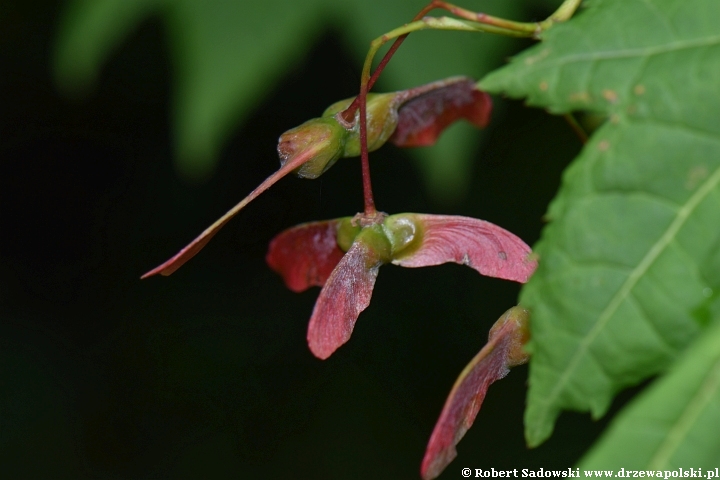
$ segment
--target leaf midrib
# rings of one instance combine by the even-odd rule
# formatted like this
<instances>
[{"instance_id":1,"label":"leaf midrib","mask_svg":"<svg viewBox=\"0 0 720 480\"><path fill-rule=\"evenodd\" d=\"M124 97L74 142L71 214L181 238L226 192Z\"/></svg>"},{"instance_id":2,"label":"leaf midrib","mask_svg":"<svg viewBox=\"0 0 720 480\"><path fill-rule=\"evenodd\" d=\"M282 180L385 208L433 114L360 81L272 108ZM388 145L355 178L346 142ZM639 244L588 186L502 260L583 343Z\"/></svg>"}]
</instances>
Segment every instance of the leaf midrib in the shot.
<instances>
[{"instance_id":1,"label":"leaf midrib","mask_svg":"<svg viewBox=\"0 0 720 480\"><path fill-rule=\"evenodd\" d=\"M647 468L660 470L667 467L669 461L677 450L679 446L683 444L690 430L696 423L700 415L707 407L720 387L720 359L717 359L709 372L707 377L674 424L650 461Z\"/></svg>"},{"instance_id":2,"label":"leaf midrib","mask_svg":"<svg viewBox=\"0 0 720 480\"><path fill-rule=\"evenodd\" d=\"M652 246L639 264L631 273L600 315L590 331L579 344L562 375L555 384L553 389L548 396L540 401L546 405L553 403L568 382L570 377L595 339L610 320L617 309L628 296L639 280L643 277L650 267L675 237L688 218L702 201L720 182L720 167L718 167L677 212L676 217L656 243ZM548 407L544 409L543 417L548 415ZM541 423L545 421L544 417Z\"/></svg>"},{"instance_id":3,"label":"leaf midrib","mask_svg":"<svg viewBox=\"0 0 720 480\"><path fill-rule=\"evenodd\" d=\"M610 60L637 57L646 57L693 48L711 46L720 44L720 34L707 37L690 40L672 42L667 44L624 50L618 50L606 51L584 54L577 54L569 55L553 60L549 60L535 65L529 68L546 69L572 63L602 60Z\"/></svg>"}]
</instances>

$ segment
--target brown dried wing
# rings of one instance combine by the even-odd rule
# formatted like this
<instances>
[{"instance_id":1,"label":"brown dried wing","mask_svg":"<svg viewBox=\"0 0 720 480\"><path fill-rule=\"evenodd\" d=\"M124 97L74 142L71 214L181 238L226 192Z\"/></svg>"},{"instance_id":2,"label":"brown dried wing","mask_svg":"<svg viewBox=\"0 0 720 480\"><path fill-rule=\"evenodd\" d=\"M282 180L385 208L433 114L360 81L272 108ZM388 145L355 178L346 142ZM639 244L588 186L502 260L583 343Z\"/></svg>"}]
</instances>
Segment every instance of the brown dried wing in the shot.
<instances>
[{"instance_id":1,"label":"brown dried wing","mask_svg":"<svg viewBox=\"0 0 720 480\"><path fill-rule=\"evenodd\" d=\"M398 107L398 124L394 133L389 140L397 146L406 147L430 146L434 144L444 129L459 119L465 119L480 129L485 127L489 121L492 105L491 97L486 93L478 90L475 83L472 79L464 77L455 77L405 91L402 99L403 103Z\"/></svg>"}]
</instances>

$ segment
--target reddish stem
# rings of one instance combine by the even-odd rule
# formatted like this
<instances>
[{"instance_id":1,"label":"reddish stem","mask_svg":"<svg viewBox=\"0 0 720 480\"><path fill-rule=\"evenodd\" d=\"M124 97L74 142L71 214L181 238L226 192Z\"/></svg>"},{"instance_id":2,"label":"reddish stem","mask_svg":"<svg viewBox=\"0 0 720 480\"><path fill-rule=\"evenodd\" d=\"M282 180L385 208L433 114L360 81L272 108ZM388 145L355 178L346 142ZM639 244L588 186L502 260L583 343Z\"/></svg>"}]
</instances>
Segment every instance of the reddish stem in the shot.
<instances>
[{"instance_id":1,"label":"reddish stem","mask_svg":"<svg viewBox=\"0 0 720 480\"><path fill-rule=\"evenodd\" d=\"M387 64L409 33L397 38L390 48L386 53L378 65L378 66L370 78L368 84L368 91L372 88ZM354 116L360 104L360 96L358 95L347 109L343 111L341 115L346 122L352 122Z\"/></svg>"},{"instance_id":2,"label":"reddish stem","mask_svg":"<svg viewBox=\"0 0 720 480\"><path fill-rule=\"evenodd\" d=\"M367 90L368 92L373 87L380 75L390 60L409 34L404 34L406 35L399 36L393 43L380 62L368 81ZM358 95L347 109L342 112L342 118L347 122L352 122L354 116L360 104L360 95ZM412 21L416 21L421 19L430 11L436 8L436 0L433 0L416 14Z\"/></svg>"},{"instance_id":3,"label":"reddish stem","mask_svg":"<svg viewBox=\"0 0 720 480\"><path fill-rule=\"evenodd\" d=\"M576 119L570 112L564 115L565 119L579 139L583 145L588 142L588 134Z\"/></svg>"},{"instance_id":4,"label":"reddish stem","mask_svg":"<svg viewBox=\"0 0 720 480\"><path fill-rule=\"evenodd\" d=\"M368 84L362 81L359 97L360 121L360 136L363 189L365 209L365 214L369 216L376 213L371 183L371 178L369 166L369 156L367 143L366 100L367 96Z\"/></svg>"},{"instance_id":5,"label":"reddish stem","mask_svg":"<svg viewBox=\"0 0 720 480\"><path fill-rule=\"evenodd\" d=\"M375 206L371 182L371 177L369 165L369 156L367 140L367 109L366 107L368 90L373 86L379 76L382 72L389 61L407 36L407 34L398 37L378 65L375 71L369 79L364 72L361 84L360 93L346 110L340 114L346 121L351 122L358 107L360 111L360 138L361 158L365 215L370 216L374 216L377 212ZM433 0L414 17L413 21L421 19L426 13L435 8L435 0Z\"/></svg>"}]
</instances>

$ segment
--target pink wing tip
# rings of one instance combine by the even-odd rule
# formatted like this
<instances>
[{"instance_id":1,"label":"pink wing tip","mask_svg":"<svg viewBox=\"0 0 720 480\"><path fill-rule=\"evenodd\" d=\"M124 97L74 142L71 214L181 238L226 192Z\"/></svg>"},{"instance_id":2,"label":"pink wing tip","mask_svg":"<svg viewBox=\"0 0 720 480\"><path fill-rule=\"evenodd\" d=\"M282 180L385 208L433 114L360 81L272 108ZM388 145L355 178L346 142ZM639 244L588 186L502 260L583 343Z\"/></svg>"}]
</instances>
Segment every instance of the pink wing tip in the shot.
<instances>
[{"instance_id":1,"label":"pink wing tip","mask_svg":"<svg viewBox=\"0 0 720 480\"><path fill-rule=\"evenodd\" d=\"M141 280L145 279L149 277L153 276L162 271L162 265L160 266L155 268L147 272L140 277Z\"/></svg>"},{"instance_id":2,"label":"pink wing tip","mask_svg":"<svg viewBox=\"0 0 720 480\"><path fill-rule=\"evenodd\" d=\"M177 270L198 252L202 247L195 249L191 252L186 248L162 264L149 271L140 277L141 280L155 275L159 273L163 276L169 276ZM206 242L203 242L203 247Z\"/></svg>"},{"instance_id":3,"label":"pink wing tip","mask_svg":"<svg viewBox=\"0 0 720 480\"><path fill-rule=\"evenodd\" d=\"M173 258L169 260L155 268L147 272L140 277L141 280L155 275L159 274L163 276L169 276L181 267L186 261L174 264L177 258L173 257Z\"/></svg>"},{"instance_id":4,"label":"pink wing tip","mask_svg":"<svg viewBox=\"0 0 720 480\"><path fill-rule=\"evenodd\" d=\"M444 470L454 459L457 455L456 450L454 446L442 451L439 455L435 455L434 452L426 451L421 467L421 478L424 480L433 480L439 476Z\"/></svg>"},{"instance_id":5,"label":"pink wing tip","mask_svg":"<svg viewBox=\"0 0 720 480\"><path fill-rule=\"evenodd\" d=\"M526 274L524 278L520 283L526 283L534 273L538 266L538 262L534 253L530 251L526 260Z\"/></svg>"},{"instance_id":6,"label":"pink wing tip","mask_svg":"<svg viewBox=\"0 0 720 480\"><path fill-rule=\"evenodd\" d=\"M392 262L405 267L421 267L453 262L469 266L483 275L525 283L533 273L537 263L531 252L530 247L514 234L492 223L469 217L425 214L400 214L416 222L423 230L422 241L416 249L401 253Z\"/></svg>"},{"instance_id":7,"label":"pink wing tip","mask_svg":"<svg viewBox=\"0 0 720 480\"><path fill-rule=\"evenodd\" d=\"M164 263L153 269L141 276L141 280L160 273L163 276L169 276L197 254L214 236L227 220L220 223L216 222L214 226L204 232L179 252Z\"/></svg>"},{"instance_id":8,"label":"pink wing tip","mask_svg":"<svg viewBox=\"0 0 720 480\"><path fill-rule=\"evenodd\" d=\"M247 196L221 217L173 257L159 266L143 275L141 280L159 273L165 276L170 275L197 254L214 236L225 224L249 203L275 183L293 170L300 167L313 158L315 149L307 149L299 154L285 160L279 169L267 178Z\"/></svg>"},{"instance_id":9,"label":"pink wing tip","mask_svg":"<svg viewBox=\"0 0 720 480\"><path fill-rule=\"evenodd\" d=\"M331 356L341 345L347 342L347 339L339 344L330 344L326 342L317 342L312 339L308 336L308 345L311 352L315 357L321 360L325 360Z\"/></svg>"},{"instance_id":10,"label":"pink wing tip","mask_svg":"<svg viewBox=\"0 0 720 480\"><path fill-rule=\"evenodd\" d=\"M456 456L456 446L473 423L480 409L489 386L506 375L511 367L527 362L528 356L524 349L529 337L528 328L529 312L522 307L516 306L504 313L491 329L488 342L465 368L456 381L447 399L429 440L421 467L421 475L424 480L431 480L440 475L445 468Z\"/></svg>"},{"instance_id":11,"label":"pink wing tip","mask_svg":"<svg viewBox=\"0 0 720 480\"><path fill-rule=\"evenodd\" d=\"M369 305L380 264L373 250L361 242L355 242L333 270L318 296L308 327L307 340L310 349L315 356L321 359L326 359L336 350L350 339L358 316Z\"/></svg>"},{"instance_id":12,"label":"pink wing tip","mask_svg":"<svg viewBox=\"0 0 720 480\"><path fill-rule=\"evenodd\" d=\"M307 338L308 347L313 355L320 360L327 360L336 350L349 341L359 312L355 315L346 308L348 302L353 302L341 294L341 298L337 300L340 308L335 311L329 304L334 300L326 298L319 298L308 327ZM336 289L336 285L329 285L332 290Z\"/></svg>"}]
</instances>

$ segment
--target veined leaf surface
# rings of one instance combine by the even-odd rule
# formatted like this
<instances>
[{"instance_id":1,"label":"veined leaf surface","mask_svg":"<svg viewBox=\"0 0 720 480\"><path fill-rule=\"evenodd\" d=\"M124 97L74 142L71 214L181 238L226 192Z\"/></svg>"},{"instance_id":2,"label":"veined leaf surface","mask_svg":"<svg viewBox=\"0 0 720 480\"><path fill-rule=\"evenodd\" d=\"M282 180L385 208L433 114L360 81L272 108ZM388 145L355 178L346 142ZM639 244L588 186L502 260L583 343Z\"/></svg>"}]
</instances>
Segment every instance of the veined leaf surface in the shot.
<instances>
[{"instance_id":1,"label":"veined leaf surface","mask_svg":"<svg viewBox=\"0 0 720 480\"><path fill-rule=\"evenodd\" d=\"M613 422L606 434L581 462L580 467L585 470L615 468L658 470L674 470L678 468L688 468L708 470L716 468L720 454L720 438L717 434L717 427L720 423L720 325L716 325L702 339L695 343L675 366L637 399Z\"/></svg>"},{"instance_id":2,"label":"veined leaf surface","mask_svg":"<svg viewBox=\"0 0 720 480\"><path fill-rule=\"evenodd\" d=\"M528 99L529 103L557 112L585 110L607 113L609 120L595 132L581 154L566 171L559 194L550 206L547 225L535 250L540 258L539 268L521 293L521 304L532 311L530 384L525 433L530 446L539 444L551 434L555 420L562 409L590 410L595 418L605 413L616 391L666 369L695 338L703 327L702 315L696 314L719 283L705 272L720 269L718 250L720 243L720 123L720 3L712 0L603 0L588 3L572 20L549 29L541 42L480 82L482 89Z\"/></svg>"}]
</instances>

